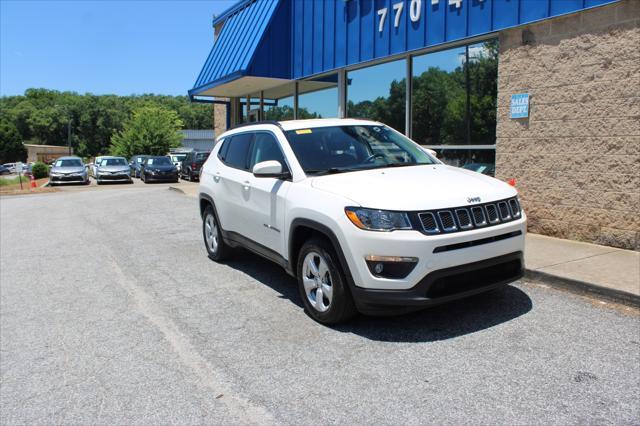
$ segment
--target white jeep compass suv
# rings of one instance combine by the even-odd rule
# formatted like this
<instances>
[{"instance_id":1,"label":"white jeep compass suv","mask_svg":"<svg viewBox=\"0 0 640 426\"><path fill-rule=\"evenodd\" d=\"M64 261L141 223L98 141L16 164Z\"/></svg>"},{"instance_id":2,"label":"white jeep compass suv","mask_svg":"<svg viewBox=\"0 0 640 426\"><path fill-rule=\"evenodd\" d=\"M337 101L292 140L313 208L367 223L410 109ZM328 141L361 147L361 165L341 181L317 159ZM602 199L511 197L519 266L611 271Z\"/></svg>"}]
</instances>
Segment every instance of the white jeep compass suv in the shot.
<instances>
[{"instance_id":1,"label":"white jeep compass suv","mask_svg":"<svg viewBox=\"0 0 640 426\"><path fill-rule=\"evenodd\" d=\"M199 200L205 246L209 257L217 262L225 259L233 247L244 247L281 265L288 273L297 278L300 294L309 316L326 325L348 320L358 312L369 314L409 311L490 290L514 281L522 276L526 220L514 188L503 182L479 173L445 165L400 133L378 122L350 119L323 119L256 123L240 126L221 134L202 169Z\"/></svg>"}]
</instances>

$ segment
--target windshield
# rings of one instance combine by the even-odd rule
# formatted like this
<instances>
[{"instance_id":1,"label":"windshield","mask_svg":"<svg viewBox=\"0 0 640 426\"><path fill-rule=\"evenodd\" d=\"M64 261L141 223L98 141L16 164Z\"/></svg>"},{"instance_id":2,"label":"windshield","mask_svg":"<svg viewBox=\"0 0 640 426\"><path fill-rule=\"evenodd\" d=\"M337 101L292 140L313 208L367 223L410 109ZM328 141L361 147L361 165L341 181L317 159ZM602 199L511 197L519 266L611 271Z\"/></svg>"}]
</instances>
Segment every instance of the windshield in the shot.
<instances>
[{"instance_id":1,"label":"windshield","mask_svg":"<svg viewBox=\"0 0 640 426\"><path fill-rule=\"evenodd\" d=\"M137 157L136 159L137 163L142 163L145 158L143 157Z\"/></svg>"},{"instance_id":2,"label":"windshield","mask_svg":"<svg viewBox=\"0 0 640 426\"><path fill-rule=\"evenodd\" d=\"M292 130L286 133L290 145L306 174L317 174L343 172L379 168L431 164L437 163L417 145L407 138L385 126L379 125L349 125Z\"/></svg>"},{"instance_id":3,"label":"windshield","mask_svg":"<svg viewBox=\"0 0 640 426\"><path fill-rule=\"evenodd\" d=\"M171 158L173 162L179 162L183 160L186 156L186 154L181 154L183 155L172 155Z\"/></svg>"},{"instance_id":4,"label":"windshield","mask_svg":"<svg viewBox=\"0 0 640 426\"><path fill-rule=\"evenodd\" d=\"M127 164L124 158L115 158L111 159L106 159L102 160L101 165L102 166L126 166Z\"/></svg>"},{"instance_id":5,"label":"windshield","mask_svg":"<svg viewBox=\"0 0 640 426\"><path fill-rule=\"evenodd\" d=\"M64 160L57 160L55 164L55 167L83 167L82 162L78 159L66 159Z\"/></svg>"},{"instance_id":6,"label":"windshield","mask_svg":"<svg viewBox=\"0 0 640 426\"><path fill-rule=\"evenodd\" d=\"M201 152L203 153L197 153L196 156L196 161L205 161L208 157L209 153L205 152Z\"/></svg>"},{"instance_id":7,"label":"windshield","mask_svg":"<svg viewBox=\"0 0 640 426\"><path fill-rule=\"evenodd\" d=\"M154 158L150 158L147 160L147 164L150 165L173 165L169 159L170 158L164 157L156 157Z\"/></svg>"}]
</instances>

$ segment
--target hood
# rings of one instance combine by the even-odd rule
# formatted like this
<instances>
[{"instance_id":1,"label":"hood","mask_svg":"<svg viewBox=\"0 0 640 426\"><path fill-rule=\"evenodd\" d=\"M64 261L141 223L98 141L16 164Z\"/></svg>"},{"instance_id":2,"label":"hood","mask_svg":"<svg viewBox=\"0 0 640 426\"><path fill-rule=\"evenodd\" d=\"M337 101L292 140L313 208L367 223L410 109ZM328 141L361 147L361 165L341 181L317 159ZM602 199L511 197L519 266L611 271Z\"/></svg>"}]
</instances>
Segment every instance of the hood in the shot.
<instances>
[{"instance_id":1,"label":"hood","mask_svg":"<svg viewBox=\"0 0 640 426\"><path fill-rule=\"evenodd\" d=\"M131 171L128 165L115 165L111 166L99 166L98 171L103 173L106 172L127 172Z\"/></svg>"},{"instance_id":2,"label":"hood","mask_svg":"<svg viewBox=\"0 0 640 426\"><path fill-rule=\"evenodd\" d=\"M311 183L313 187L351 199L358 205L371 208L404 211L437 209L469 205L468 199L479 197L482 203L510 197L517 195L517 191L507 184L494 178L479 173L445 165L422 165L397 168L389 168L314 177Z\"/></svg>"},{"instance_id":3,"label":"hood","mask_svg":"<svg viewBox=\"0 0 640 426\"><path fill-rule=\"evenodd\" d=\"M52 173L62 173L66 174L71 173L75 173L84 172L86 167L82 167L74 166L72 167L52 167L51 170Z\"/></svg>"}]
</instances>

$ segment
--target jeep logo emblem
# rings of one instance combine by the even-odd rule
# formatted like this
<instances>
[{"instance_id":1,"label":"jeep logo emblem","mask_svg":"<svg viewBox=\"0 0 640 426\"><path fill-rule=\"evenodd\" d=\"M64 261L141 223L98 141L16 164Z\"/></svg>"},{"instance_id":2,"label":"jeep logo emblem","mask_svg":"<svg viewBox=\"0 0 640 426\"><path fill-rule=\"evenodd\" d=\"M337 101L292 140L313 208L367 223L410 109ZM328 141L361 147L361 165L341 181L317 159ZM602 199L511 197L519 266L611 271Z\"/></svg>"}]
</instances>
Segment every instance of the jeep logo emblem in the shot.
<instances>
[{"instance_id":1,"label":"jeep logo emblem","mask_svg":"<svg viewBox=\"0 0 640 426\"><path fill-rule=\"evenodd\" d=\"M481 198L479 197L470 197L467 199L468 203L477 203L481 202Z\"/></svg>"}]
</instances>

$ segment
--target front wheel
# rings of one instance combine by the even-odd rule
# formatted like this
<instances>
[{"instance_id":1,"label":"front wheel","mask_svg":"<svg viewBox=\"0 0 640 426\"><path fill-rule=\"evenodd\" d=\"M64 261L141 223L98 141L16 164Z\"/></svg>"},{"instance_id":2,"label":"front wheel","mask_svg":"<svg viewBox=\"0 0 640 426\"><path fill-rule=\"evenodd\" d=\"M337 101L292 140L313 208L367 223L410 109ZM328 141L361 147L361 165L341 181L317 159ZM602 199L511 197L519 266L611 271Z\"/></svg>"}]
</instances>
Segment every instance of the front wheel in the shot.
<instances>
[{"instance_id":1,"label":"front wheel","mask_svg":"<svg viewBox=\"0 0 640 426\"><path fill-rule=\"evenodd\" d=\"M228 258L231 249L224 241L222 237L221 230L213 209L210 205L206 207L203 216L203 236L206 248L209 258L217 262L220 262Z\"/></svg>"},{"instance_id":2,"label":"front wheel","mask_svg":"<svg viewBox=\"0 0 640 426\"><path fill-rule=\"evenodd\" d=\"M320 239L311 239L304 244L299 253L297 265L297 272L299 291L307 313L315 320L323 324L335 324L347 321L355 316L356 309L334 249L328 242Z\"/></svg>"}]
</instances>

